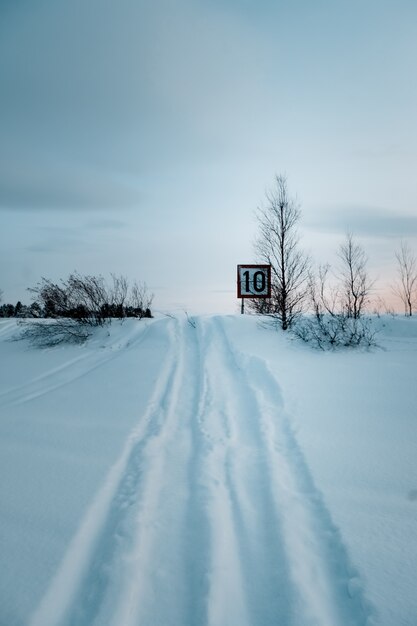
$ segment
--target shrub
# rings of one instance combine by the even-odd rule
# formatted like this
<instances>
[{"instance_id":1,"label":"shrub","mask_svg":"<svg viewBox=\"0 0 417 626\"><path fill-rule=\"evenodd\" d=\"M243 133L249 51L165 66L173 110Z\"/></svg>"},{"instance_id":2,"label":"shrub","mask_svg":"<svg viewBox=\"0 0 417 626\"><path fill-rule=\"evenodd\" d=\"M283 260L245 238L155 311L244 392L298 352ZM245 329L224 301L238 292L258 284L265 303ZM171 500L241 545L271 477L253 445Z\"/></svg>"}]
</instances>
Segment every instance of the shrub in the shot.
<instances>
[{"instance_id":1,"label":"shrub","mask_svg":"<svg viewBox=\"0 0 417 626\"><path fill-rule=\"evenodd\" d=\"M43 277L36 287L29 289L37 297L30 309L34 319L21 321L22 330L20 336L30 341L35 346L54 346L64 342L73 343L82 343L91 335L93 328L110 324L113 318L123 319L127 317L152 317L150 309L153 297L148 291L146 285L134 282L130 289L126 277L113 275L109 286L102 276L82 275L74 271L68 278L57 283ZM48 318L40 321L39 317Z\"/></svg>"}]
</instances>

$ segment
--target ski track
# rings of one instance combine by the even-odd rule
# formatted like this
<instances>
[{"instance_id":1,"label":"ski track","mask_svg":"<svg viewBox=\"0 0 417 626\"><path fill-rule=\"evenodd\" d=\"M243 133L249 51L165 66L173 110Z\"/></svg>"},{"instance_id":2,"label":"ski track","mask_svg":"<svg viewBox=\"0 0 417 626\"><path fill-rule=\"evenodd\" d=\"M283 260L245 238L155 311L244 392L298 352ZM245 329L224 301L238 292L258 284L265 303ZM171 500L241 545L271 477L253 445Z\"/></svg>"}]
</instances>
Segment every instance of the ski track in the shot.
<instances>
[{"instance_id":1,"label":"ski track","mask_svg":"<svg viewBox=\"0 0 417 626\"><path fill-rule=\"evenodd\" d=\"M259 423L263 449L267 460L269 479L272 487L276 513L281 525L281 544L286 555L293 605L289 623L317 626L342 626L372 624L372 611L364 595L359 575L351 563L338 531L315 485L291 427L290 419L285 413L281 392L275 379L264 361L255 357L240 357L229 341L219 319L217 324L230 361L225 369L235 373L240 380L239 389L247 391L244 400L249 423L251 410L256 417L251 423Z\"/></svg>"},{"instance_id":2,"label":"ski track","mask_svg":"<svg viewBox=\"0 0 417 626\"><path fill-rule=\"evenodd\" d=\"M30 621L30 626L273 626L358 626L372 623L371 609L366 603L359 575L351 564L341 538L315 486L284 409L280 388L263 360L241 354L229 340L224 318L197 318L192 324L175 319L164 321L171 345L145 414L127 440L124 449L85 516L52 583Z\"/></svg>"},{"instance_id":3,"label":"ski track","mask_svg":"<svg viewBox=\"0 0 417 626\"><path fill-rule=\"evenodd\" d=\"M130 544L129 527L132 507L138 498L141 485L142 471L141 456L147 441L157 436L163 427L161 404L169 392L176 367L175 352L172 346L149 403L147 412L128 438L120 457L110 470L106 480L94 499L66 553L59 569L41 602L30 620L30 626L57 626L63 624L91 625L97 622L96 618L109 590L110 578L113 574L111 567L117 559L117 555L122 551L120 543Z\"/></svg>"},{"instance_id":4,"label":"ski track","mask_svg":"<svg viewBox=\"0 0 417 626\"><path fill-rule=\"evenodd\" d=\"M141 342L145 339L150 326L140 331L133 339L123 346L118 345L118 342L103 349L102 353L98 355L96 351L90 352L86 352L65 362L57 367L47 371L22 385L0 392L0 407L21 405L62 387L82 377L112 360L117 358L126 352L126 350L136 349Z\"/></svg>"},{"instance_id":5,"label":"ski track","mask_svg":"<svg viewBox=\"0 0 417 626\"><path fill-rule=\"evenodd\" d=\"M10 330L15 329L16 325L14 318L13 321L9 322L0 322L0 335L2 335L8 333Z\"/></svg>"}]
</instances>

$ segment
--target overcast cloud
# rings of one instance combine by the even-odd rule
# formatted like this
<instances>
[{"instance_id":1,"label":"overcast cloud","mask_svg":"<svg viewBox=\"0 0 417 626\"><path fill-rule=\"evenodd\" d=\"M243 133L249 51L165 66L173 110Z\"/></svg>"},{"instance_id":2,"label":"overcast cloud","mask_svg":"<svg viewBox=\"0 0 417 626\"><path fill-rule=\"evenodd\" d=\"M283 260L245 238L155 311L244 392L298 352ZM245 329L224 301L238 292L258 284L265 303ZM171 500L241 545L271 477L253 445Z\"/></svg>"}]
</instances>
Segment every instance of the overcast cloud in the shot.
<instances>
[{"instance_id":1,"label":"overcast cloud","mask_svg":"<svg viewBox=\"0 0 417 626\"><path fill-rule=\"evenodd\" d=\"M417 214L402 214L393 210L360 206L352 207L342 205L329 209L322 209L315 214L311 214L309 218L304 221L304 226L308 229L320 232L337 234L351 232L358 236L370 238L402 239L417 237Z\"/></svg>"},{"instance_id":2,"label":"overcast cloud","mask_svg":"<svg viewBox=\"0 0 417 626\"><path fill-rule=\"evenodd\" d=\"M253 261L252 242L257 228L252 215L277 172L286 172L291 192L296 193L302 204L304 245L320 256L338 244L342 232L348 228L367 239L376 237L373 264L386 263L397 243L396 237L416 237L417 95L417 5L411 0L334 1L206 0L36 0L0 3L0 284L8 299L24 298L24 289L43 275L58 277L76 269L82 272L121 273L148 282L156 294L155 304L162 308L182 304L190 310L235 310L234 288L235 264Z\"/></svg>"}]
</instances>

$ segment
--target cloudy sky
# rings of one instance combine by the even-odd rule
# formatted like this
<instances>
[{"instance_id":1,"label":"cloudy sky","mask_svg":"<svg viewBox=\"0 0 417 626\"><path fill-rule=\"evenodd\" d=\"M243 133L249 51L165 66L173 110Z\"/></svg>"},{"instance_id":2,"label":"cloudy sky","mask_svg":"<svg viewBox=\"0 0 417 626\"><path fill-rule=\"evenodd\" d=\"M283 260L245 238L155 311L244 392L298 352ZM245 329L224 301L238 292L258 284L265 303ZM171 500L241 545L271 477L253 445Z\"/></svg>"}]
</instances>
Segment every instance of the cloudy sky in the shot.
<instances>
[{"instance_id":1,"label":"cloudy sky","mask_svg":"<svg viewBox=\"0 0 417 626\"><path fill-rule=\"evenodd\" d=\"M155 307L166 311L185 307L189 312L236 311L235 283L236 263L254 262L252 245L256 230L254 210L261 205L276 173L286 173L290 191L300 199L302 244L316 260L334 262L334 253L348 228L365 244L373 274L382 290L394 268L393 254L403 236L417 251L417 2L411 0L0 0L0 285L7 301L28 300L25 290L44 276L55 280L76 269L82 273L121 273L145 282L155 294Z\"/></svg>"}]
</instances>

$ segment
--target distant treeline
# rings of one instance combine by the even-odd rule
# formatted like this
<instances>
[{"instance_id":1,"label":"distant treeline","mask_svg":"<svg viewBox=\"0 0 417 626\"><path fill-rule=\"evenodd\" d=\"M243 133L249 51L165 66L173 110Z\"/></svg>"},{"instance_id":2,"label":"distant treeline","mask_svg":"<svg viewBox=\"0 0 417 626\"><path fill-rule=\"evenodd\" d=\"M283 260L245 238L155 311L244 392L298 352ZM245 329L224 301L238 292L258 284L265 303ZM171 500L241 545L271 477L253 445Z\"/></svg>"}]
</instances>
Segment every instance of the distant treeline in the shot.
<instances>
[{"instance_id":1,"label":"distant treeline","mask_svg":"<svg viewBox=\"0 0 417 626\"><path fill-rule=\"evenodd\" d=\"M0 318L11 318L15 317L18 318L33 317L31 318L38 317L36 318L44 317L41 307L35 302L28 306L23 304L19 301L15 304L7 303L0 305Z\"/></svg>"},{"instance_id":2,"label":"distant treeline","mask_svg":"<svg viewBox=\"0 0 417 626\"><path fill-rule=\"evenodd\" d=\"M38 302L33 302L29 305L25 305L19 300L15 305L8 303L0 305L0 318L35 318L39 319L46 318L66 317L74 319L78 319L80 316L84 317L88 312L86 305L80 305L75 308L63 309L56 308L53 302L48 302L45 307L40 306ZM152 318L152 313L150 307L143 308L129 305L125 306L117 305L110 303L104 303L100 308L101 317L118 319L125 318Z\"/></svg>"}]
</instances>

